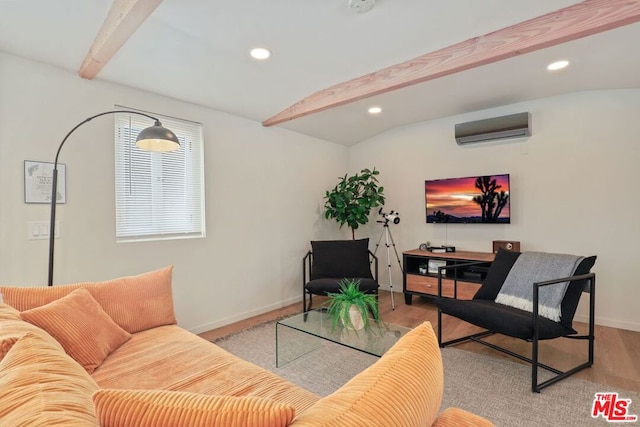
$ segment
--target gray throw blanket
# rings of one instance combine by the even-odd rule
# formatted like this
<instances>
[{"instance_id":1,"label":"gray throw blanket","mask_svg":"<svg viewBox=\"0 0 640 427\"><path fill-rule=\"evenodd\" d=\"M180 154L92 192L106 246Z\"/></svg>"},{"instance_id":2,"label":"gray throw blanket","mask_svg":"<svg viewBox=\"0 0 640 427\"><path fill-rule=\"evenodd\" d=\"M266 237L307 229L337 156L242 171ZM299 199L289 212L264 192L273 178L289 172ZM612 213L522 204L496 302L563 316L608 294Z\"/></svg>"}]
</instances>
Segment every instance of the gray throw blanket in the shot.
<instances>
[{"instance_id":1,"label":"gray throw blanket","mask_svg":"<svg viewBox=\"0 0 640 427\"><path fill-rule=\"evenodd\" d=\"M498 303L533 312L533 283L572 276L577 267L584 257L571 255L536 252L523 252L517 259L509 272L495 300ZM561 304L568 286L568 281L541 288L539 296L539 314L554 321L560 321L561 309Z\"/></svg>"}]
</instances>

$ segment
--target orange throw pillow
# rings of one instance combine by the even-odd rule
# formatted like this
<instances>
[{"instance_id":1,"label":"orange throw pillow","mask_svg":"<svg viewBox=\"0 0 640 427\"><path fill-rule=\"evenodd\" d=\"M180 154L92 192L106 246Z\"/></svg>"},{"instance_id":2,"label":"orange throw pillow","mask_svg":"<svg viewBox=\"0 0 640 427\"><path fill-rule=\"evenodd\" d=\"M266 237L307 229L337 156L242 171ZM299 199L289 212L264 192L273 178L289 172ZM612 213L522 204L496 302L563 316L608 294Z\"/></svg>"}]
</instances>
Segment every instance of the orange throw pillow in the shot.
<instances>
[{"instance_id":1,"label":"orange throw pillow","mask_svg":"<svg viewBox=\"0 0 640 427\"><path fill-rule=\"evenodd\" d=\"M13 346L0 363L0 426L98 426L91 396L99 388L94 380L74 361L67 355L53 339L33 332L26 332Z\"/></svg>"},{"instance_id":2,"label":"orange throw pillow","mask_svg":"<svg viewBox=\"0 0 640 427\"><path fill-rule=\"evenodd\" d=\"M256 427L284 427L290 424L295 414L294 408L286 404L266 399L249 396L217 396L165 390L127 390L103 389L96 392L93 396L94 405L101 427L160 427L164 426L181 427L206 427L210 426L223 427L247 426Z\"/></svg>"},{"instance_id":3,"label":"orange throw pillow","mask_svg":"<svg viewBox=\"0 0 640 427\"><path fill-rule=\"evenodd\" d=\"M357 425L371 427L394 426L431 426L437 416L441 403L443 391L443 368L441 354L433 328L429 322L425 322L399 339L397 343L375 363L353 378L334 393L321 399L298 416L291 426L302 427L318 425L336 427Z\"/></svg>"},{"instance_id":4,"label":"orange throw pillow","mask_svg":"<svg viewBox=\"0 0 640 427\"><path fill-rule=\"evenodd\" d=\"M86 289L80 288L66 296L43 306L20 313L22 319L43 329L56 339L68 354L85 368L88 373L92 373L104 360L113 351L130 339L131 335L116 324L95 300Z\"/></svg>"}]
</instances>

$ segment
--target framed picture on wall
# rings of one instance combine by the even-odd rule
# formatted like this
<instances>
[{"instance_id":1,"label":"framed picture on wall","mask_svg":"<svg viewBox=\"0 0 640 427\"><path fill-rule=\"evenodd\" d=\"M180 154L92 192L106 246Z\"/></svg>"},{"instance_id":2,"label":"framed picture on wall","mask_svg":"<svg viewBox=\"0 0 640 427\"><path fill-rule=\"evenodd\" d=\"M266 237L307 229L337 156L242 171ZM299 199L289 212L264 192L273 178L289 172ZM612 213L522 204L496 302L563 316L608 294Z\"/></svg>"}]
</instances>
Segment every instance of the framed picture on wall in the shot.
<instances>
[{"instance_id":1,"label":"framed picture on wall","mask_svg":"<svg viewBox=\"0 0 640 427\"><path fill-rule=\"evenodd\" d=\"M50 203L52 195L52 187L54 163L33 161L24 160L24 191L25 203ZM56 203L66 203L66 165L58 163L58 174Z\"/></svg>"}]
</instances>

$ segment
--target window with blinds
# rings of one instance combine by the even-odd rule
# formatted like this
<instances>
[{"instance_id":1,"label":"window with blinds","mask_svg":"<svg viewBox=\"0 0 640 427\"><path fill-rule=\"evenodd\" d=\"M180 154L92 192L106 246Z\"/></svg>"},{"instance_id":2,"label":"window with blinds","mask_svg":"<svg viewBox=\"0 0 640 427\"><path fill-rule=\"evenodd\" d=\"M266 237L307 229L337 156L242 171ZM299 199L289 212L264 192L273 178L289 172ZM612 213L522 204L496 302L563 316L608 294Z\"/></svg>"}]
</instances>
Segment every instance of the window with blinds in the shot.
<instances>
[{"instance_id":1,"label":"window with blinds","mask_svg":"<svg viewBox=\"0 0 640 427\"><path fill-rule=\"evenodd\" d=\"M204 237L205 233L204 206L203 149L202 124L148 113L158 118L165 127L173 131L179 139L181 146L178 150L171 152L150 152L139 149L135 144L136 138L140 131L154 124L150 119L135 114L117 113L115 117L115 152L116 238L118 242Z\"/></svg>"}]
</instances>

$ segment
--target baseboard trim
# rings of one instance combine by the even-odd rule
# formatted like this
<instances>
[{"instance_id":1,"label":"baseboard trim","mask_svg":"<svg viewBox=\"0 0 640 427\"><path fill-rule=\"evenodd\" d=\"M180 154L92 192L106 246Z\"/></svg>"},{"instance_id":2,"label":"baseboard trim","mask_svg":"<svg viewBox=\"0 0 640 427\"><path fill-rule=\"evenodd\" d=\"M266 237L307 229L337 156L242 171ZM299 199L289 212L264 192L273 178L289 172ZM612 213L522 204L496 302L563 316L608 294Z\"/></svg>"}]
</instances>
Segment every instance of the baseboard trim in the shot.
<instances>
[{"instance_id":1,"label":"baseboard trim","mask_svg":"<svg viewBox=\"0 0 640 427\"><path fill-rule=\"evenodd\" d=\"M208 323L189 329L189 331L195 334L199 334L237 322L284 307L293 304L302 302L302 298L300 295L299 297L295 297L253 310Z\"/></svg>"},{"instance_id":2,"label":"baseboard trim","mask_svg":"<svg viewBox=\"0 0 640 427\"><path fill-rule=\"evenodd\" d=\"M640 332L640 324L633 322L623 321L596 317L595 321L596 325L609 327ZM588 323L588 316L576 314L574 317L575 321L584 323Z\"/></svg>"},{"instance_id":3,"label":"baseboard trim","mask_svg":"<svg viewBox=\"0 0 640 427\"><path fill-rule=\"evenodd\" d=\"M242 313L212 322L207 323L194 328L189 329L190 332L197 334L209 331L221 327L281 308L296 303L301 303L302 297L295 297L254 310ZM596 320L597 325L615 328L640 332L640 323L616 320L598 317ZM574 320L578 322L588 323L588 318L586 315L576 314ZM396 290L394 285L394 294L398 294L402 295L402 288ZM381 290L390 291L388 285L381 285Z\"/></svg>"}]
</instances>

